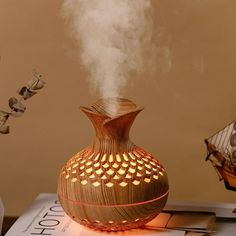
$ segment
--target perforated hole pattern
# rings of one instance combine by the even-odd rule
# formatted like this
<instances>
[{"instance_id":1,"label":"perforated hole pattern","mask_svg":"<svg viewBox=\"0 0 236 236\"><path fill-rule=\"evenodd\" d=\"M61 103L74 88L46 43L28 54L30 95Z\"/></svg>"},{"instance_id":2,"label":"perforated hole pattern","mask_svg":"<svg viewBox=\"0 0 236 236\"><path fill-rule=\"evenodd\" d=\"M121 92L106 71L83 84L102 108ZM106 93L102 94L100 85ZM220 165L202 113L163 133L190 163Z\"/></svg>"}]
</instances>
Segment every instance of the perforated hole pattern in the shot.
<instances>
[{"instance_id":1,"label":"perforated hole pattern","mask_svg":"<svg viewBox=\"0 0 236 236\"><path fill-rule=\"evenodd\" d=\"M153 157L148 153L139 148L135 148L132 152L117 154L95 153L90 151L90 149L86 149L80 152L70 159L70 160L63 169L61 173L63 178L74 183L79 182L82 186L91 183L95 187L99 187L102 182L109 188L114 186L114 184L118 184L122 187L126 187L131 178L133 185L139 185L142 181L148 183L152 180L157 180L162 176L165 171L162 165Z\"/></svg>"}]
</instances>

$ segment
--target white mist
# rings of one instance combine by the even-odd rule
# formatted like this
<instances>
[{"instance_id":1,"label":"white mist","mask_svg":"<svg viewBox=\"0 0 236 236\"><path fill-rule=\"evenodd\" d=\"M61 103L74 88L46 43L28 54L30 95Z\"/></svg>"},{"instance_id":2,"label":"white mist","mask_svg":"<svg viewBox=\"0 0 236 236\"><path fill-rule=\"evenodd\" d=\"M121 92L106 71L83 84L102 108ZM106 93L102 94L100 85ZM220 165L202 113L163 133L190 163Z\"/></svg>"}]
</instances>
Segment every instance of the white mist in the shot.
<instances>
[{"instance_id":1,"label":"white mist","mask_svg":"<svg viewBox=\"0 0 236 236\"><path fill-rule=\"evenodd\" d=\"M78 44L81 58L84 65L90 73L89 77L90 85L97 90L99 90L100 96L104 98L109 97L117 97L122 96L122 92L126 85L129 78L129 72L134 71L138 72L143 66L144 53L152 47L151 38L152 40L152 19L150 15L151 7L151 0L64 0L62 11L63 16L69 24L71 34Z\"/></svg>"}]
</instances>

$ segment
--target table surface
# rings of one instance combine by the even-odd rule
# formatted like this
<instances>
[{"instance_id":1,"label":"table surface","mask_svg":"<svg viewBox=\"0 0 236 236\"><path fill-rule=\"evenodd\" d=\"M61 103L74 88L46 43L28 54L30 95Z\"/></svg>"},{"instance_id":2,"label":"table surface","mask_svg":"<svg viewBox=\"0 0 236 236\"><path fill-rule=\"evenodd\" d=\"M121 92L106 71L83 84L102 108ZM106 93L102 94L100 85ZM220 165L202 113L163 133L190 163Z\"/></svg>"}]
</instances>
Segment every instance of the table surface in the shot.
<instances>
[{"instance_id":1,"label":"table surface","mask_svg":"<svg viewBox=\"0 0 236 236\"><path fill-rule=\"evenodd\" d=\"M5 235L6 233L15 222L16 221L18 217L4 217L3 224L3 226L1 236Z\"/></svg>"}]
</instances>

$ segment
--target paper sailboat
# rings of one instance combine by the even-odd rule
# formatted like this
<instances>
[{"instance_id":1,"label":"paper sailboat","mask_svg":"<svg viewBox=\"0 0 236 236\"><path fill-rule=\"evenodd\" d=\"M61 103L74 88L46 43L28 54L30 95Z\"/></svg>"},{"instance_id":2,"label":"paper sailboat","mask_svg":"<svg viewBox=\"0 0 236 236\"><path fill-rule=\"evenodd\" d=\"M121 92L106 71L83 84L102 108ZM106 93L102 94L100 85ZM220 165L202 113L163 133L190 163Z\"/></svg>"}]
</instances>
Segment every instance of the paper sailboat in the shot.
<instances>
[{"instance_id":1,"label":"paper sailboat","mask_svg":"<svg viewBox=\"0 0 236 236\"><path fill-rule=\"evenodd\" d=\"M224 180L225 186L227 189L231 190L236 191L236 120L232 122L224 128L213 135L209 138L205 140L206 145L207 145L208 154L205 161L210 160L212 164L219 176L220 180Z\"/></svg>"}]
</instances>

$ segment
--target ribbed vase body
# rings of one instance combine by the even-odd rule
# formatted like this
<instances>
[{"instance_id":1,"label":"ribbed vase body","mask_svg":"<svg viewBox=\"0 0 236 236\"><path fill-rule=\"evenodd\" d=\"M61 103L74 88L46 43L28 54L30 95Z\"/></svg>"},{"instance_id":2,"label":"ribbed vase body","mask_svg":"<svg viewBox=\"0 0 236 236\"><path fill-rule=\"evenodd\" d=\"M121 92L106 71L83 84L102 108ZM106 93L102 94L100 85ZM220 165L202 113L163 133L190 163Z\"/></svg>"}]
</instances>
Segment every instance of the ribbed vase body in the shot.
<instances>
[{"instance_id":1,"label":"ribbed vase body","mask_svg":"<svg viewBox=\"0 0 236 236\"><path fill-rule=\"evenodd\" d=\"M167 175L163 167L158 160L150 154L134 144L130 141L128 133L134 119L141 109L137 109L131 101L124 99L115 99L123 113L115 116L102 112L100 108L104 108L104 100L97 102L92 108L94 109L81 108L88 116L94 125L96 132L96 137L92 145L82 150L71 158L63 167L59 176L58 189L58 195L63 208L70 217L79 223L94 229L109 231L115 231L131 229L143 225L158 215L163 208L167 200L168 194L168 184Z\"/></svg>"}]
</instances>

